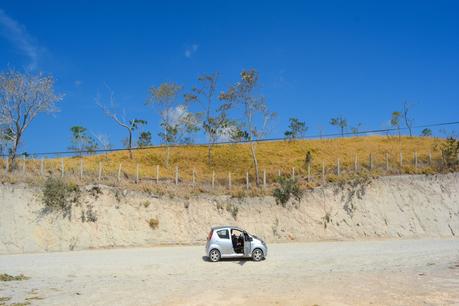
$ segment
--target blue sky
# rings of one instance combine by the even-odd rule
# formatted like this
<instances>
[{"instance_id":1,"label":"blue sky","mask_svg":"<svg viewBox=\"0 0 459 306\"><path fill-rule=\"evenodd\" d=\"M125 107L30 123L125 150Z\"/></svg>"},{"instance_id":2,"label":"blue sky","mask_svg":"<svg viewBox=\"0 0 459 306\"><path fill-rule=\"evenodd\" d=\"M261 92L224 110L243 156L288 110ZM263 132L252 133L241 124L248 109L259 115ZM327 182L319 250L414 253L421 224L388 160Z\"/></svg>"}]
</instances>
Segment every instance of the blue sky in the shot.
<instances>
[{"instance_id":1,"label":"blue sky","mask_svg":"<svg viewBox=\"0 0 459 306\"><path fill-rule=\"evenodd\" d=\"M124 131L103 115L94 103L97 94L107 94L106 84L114 91L117 103L131 116L146 119L154 135L153 143L158 144L158 115L144 106L150 86L173 81L190 88L200 74L218 71L220 75L220 90L237 81L241 69L256 68L260 74L260 93L265 96L271 109L278 114L270 136L281 137L287 126L289 117L298 117L309 126L308 134L317 134L321 126L326 133L336 131L328 123L330 118L339 115L346 117L350 125L362 123L362 129L377 129L386 126L392 111L400 109L405 100L414 103L413 114L416 125L459 120L459 1L209 1L71 1L0 1L0 70L10 67L51 73L56 77L56 89L65 95L58 114L39 116L27 132L22 149L28 152L62 150L68 148L71 125L83 125L93 132L107 134L116 147L120 147Z\"/></svg>"}]
</instances>

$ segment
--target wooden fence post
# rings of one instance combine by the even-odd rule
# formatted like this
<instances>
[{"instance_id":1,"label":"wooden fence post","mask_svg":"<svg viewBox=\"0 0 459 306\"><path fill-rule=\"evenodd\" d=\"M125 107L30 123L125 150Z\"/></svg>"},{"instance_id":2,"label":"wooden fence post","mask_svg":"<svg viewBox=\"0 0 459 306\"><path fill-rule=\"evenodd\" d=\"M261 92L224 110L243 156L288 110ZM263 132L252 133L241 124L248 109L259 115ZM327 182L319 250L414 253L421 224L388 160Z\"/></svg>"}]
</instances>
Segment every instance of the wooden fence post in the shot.
<instances>
[{"instance_id":1,"label":"wooden fence post","mask_svg":"<svg viewBox=\"0 0 459 306\"><path fill-rule=\"evenodd\" d=\"M137 162L136 167L136 179L135 183L138 183L139 181L139 165Z\"/></svg>"},{"instance_id":2,"label":"wooden fence post","mask_svg":"<svg viewBox=\"0 0 459 306\"><path fill-rule=\"evenodd\" d=\"M355 154L354 163L354 172L357 173L358 171L358 159L357 154Z\"/></svg>"},{"instance_id":3,"label":"wooden fence post","mask_svg":"<svg viewBox=\"0 0 459 306\"><path fill-rule=\"evenodd\" d=\"M159 165L156 165L156 183L159 184Z\"/></svg>"},{"instance_id":4,"label":"wooden fence post","mask_svg":"<svg viewBox=\"0 0 459 306\"><path fill-rule=\"evenodd\" d=\"M122 163L119 164L118 173L118 182L122 181L121 180L121 177Z\"/></svg>"},{"instance_id":5,"label":"wooden fence post","mask_svg":"<svg viewBox=\"0 0 459 306\"><path fill-rule=\"evenodd\" d=\"M250 173L246 172L246 188L248 191L249 187L249 174Z\"/></svg>"},{"instance_id":6,"label":"wooden fence post","mask_svg":"<svg viewBox=\"0 0 459 306\"><path fill-rule=\"evenodd\" d=\"M80 158L80 179L84 178L83 177L83 160L84 159Z\"/></svg>"},{"instance_id":7,"label":"wooden fence post","mask_svg":"<svg viewBox=\"0 0 459 306\"><path fill-rule=\"evenodd\" d=\"M24 154L23 157L22 174L25 175L26 173L26 157Z\"/></svg>"},{"instance_id":8,"label":"wooden fence post","mask_svg":"<svg viewBox=\"0 0 459 306\"><path fill-rule=\"evenodd\" d=\"M307 169L307 179L309 183L311 180L311 164L312 163L308 162Z\"/></svg>"},{"instance_id":9,"label":"wooden fence post","mask_svg":"<svg viewBox=\"0 0 459 306\"><path fill-rule=\"evenodd\" d=\"M417 153L415 150L414 155L414 166L416 170L418 166L418 164Z\"/></svg>"},{"instance_id":10,"label":"wooden fence post","mask_svg":"<svg viewBox=\"0 0 459 306\"><path fill-rule=\"evenodd\" d=\"M432 153L433 152L429 151L429 166L432 166Z\"/></svg>"},{"instance_id":11,"label":"wooden fence post","mask_svg":"<svg viewBox=\"0 0 459 306\"><path fill-rule=\"evenodd\" d=\"M230 191L232 187L231 176L231 172L228 172L228 187Z\"/></svg>"},{"instance_id":12,"label":"wooden fence post","mask_svg":"<svg viewBox=\"0 0 459 306\"><path fill-rule=\"evenodd\" d=\"M389 161L388 154L386 151L385 156L386 171L386 172L389 171Z\"/></svg>"},{"instance_id":13,"label":"wooden fence post","mask_svg":"<svg viewBox=\"0 0 459 306\"><path fill-rule=\"evenodd\" d=\"M322 161L322 184L325 184L325 168L324 161Z\"/></svg>"},{"instance_id":14,"label":"wooden fence post","mask_svg":"<svg viewBox=\"0 0 459 306\"><path fill-rule=\"evenodd\" d=\"M266 169L264 169L263 172L263 188L266 189Z\"/></svg>"},{"instance_id":15,"label":"wooden fence post","mask_svg":"<svg viewBox=\"0 0 459 306\"><path fill-rule=\"evenodd\" d=\"M61 177L63 178L65 176L65 172L64 159L61 159Z\"/></svg>"},{"instance_id":16,"label":"wooden fence post","mask_svg":"<svg viewBox=\"0 0 459 306\"><path fill-rule=\"evenodd\" d=\"M179 175L179 170L177 165L175 169L176 170L175 173L175 184L178 185Z\"/></svg>"},{"instance_id":17,"label":"wooden fence post","mask_svg":"<svg viewBox=\"0 0 459 306\"><path fill-rule=\"evenodd\" d=\"M403 154L401 151L399 155L399 159L400 171L402 169L403 165Z\"/></svg>"},{"instance_id":18,"label":"wooden fence post","mask_svg":"<svg viewBox=\"0 0 459 306\"><path fill-rule=\"evenodd\" d=\"M195 168L193 168L192 173L192 185L195 186Z\"/></svg>"},{"instance_id":19,"label":"wooden fence post","mask_svg":"<svg viewBox=\"0 0 459 306\"><path fill-rule=\"evenodd\" d=\"M98 178L99 181L101 181L102 171L102 164L103 163L99 162Z\"/></svg>"},{"instance_id":20,"label":"wooden fence post","mask_svg":"<svg viewBox=\"0 0 459 306\"><path fill-rule=\"evenodd\" d=\"M42 156L40 164L40 172L41 176L44 176L44 159Z\"/></svg>"},{"instance_id":21,"label":"wooden fence post","mask_svg":"<svg viewBox=\"0 0 459 306\"><path fill-rule=\"evenodd\" d=\"M294 180L295 176L295 169L296 168L292 167L292 177Z\"/></svg>"},{"instance_id":22,"label":"wooden fence post","mask_svg":"<svg viewBox=\"0 0 459 306\"><path fill-rule=\"evenodd\" d=\"M212 174L212 189L214 189L215 185L215 171L213 171Z\"/></svg>"},{"instance_id":23,"label":"wooden fence post","mask_svg":"<svg viewBox=\"0 0 459 306\"><path fill-rule=\"evenodd\" d=\"M369 155L369 166L370 172L373 168L373 157L371 152Z\"/></svg>"},{"instance_id":24,"label":"wooden fence post","mask_svg":"<svg viewBox=\"0 0 459 306\"><path fill-rule=\"evenodd\" d=\"M339 177L340 173L340 160L338 157L337 162L337 174Z\"/></svg>"},{"instance_id":25,"label":"wooden fence post","mask_svg":"<svg viewBox=\"0 0 459 306\"><path fill-rule=\"evenodd\" d=\"M278 169L278 174L279 178L281 175L281 171L282 170Z\"/></svg>"}]
</instances>

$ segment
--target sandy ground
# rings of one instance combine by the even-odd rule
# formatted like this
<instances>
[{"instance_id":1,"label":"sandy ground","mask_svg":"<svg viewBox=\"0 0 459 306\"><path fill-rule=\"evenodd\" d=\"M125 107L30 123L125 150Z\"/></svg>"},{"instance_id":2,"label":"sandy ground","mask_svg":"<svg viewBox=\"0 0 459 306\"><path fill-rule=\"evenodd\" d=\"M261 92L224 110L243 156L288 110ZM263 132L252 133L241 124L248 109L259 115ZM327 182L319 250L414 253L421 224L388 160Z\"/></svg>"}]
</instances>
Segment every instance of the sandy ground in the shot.
<instances>
[{"instance_id":1,"label":"sandy ground","mask_svg":"<svg viewBox=\"0 0 459 306\"><path fill-rule=\"evenodd\" d=\"M0 273L19 274L30 276L30 280L10 282L0 282L0 296L12 298L6 304L27 301L34 305L208 305L369 305L459 305L459 239L426 239L422 240L401 240L270 244L268 259L258 263L247 260L226 260L215 264L205 260L203 247L171 247L118 249L0 256Z\"/></svg>"}]
</instances>

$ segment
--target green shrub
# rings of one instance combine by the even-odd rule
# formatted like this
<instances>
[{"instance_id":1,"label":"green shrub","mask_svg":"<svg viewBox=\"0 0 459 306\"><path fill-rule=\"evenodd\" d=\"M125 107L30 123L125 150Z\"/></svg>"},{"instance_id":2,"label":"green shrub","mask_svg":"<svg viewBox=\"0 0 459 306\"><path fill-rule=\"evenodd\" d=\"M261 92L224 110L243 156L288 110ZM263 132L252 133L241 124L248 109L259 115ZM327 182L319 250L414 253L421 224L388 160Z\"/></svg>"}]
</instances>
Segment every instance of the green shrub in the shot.
<instances>
[{"instance_id":1,"label":"green shrub","mask_svg":"<svg viewBox=\"0 0 459 306\"><path fill-rule=\"evenodd\" d=\"M455 168L459 163L458 157L459 151L459 141L453 138L454 137L449 137L443 145L442 143L441 150L443 162L444 167L449 170L454 170Z\"/></svg>"},{"instance_id":2,"label":"green shrub","mask_svg":"<svg viewBox=\"0 0 459 306\"><path fill-rule=\"evenodd\" d=\"M239 210L237 206L232 203L228 204L227 203L226 208L227 212L231 213L232 216L235 221L237 219L238 211Z\"/></svg>"},{"instance_id":3,"label":"green shrub","mask_svg":"<svg viewBox=\"0 0 459 306\"><path fill-rule=\"evenodd\" d=\"M22 274L15 276L4 273L2 274L0 274L0 281L20 281L27 280L30 278Z\"/></svg>"},{"instance_id":4,"label":"green shrub","mask_svg":"<svg viewBox=\"0 0 459 306\"><path fill-rule=\"evenodd\" d=\"M45 212L61 212L64 217L68 216L70 217L72 203L79 203L80 190L77 184L71 183L66 182L59 178L48 178L45 183L43 190L43 200L45 207Z\"/></svg>"},{"instance_id":5,"label":"green shrub","mask_svg":"<svg viewBox=\"0 0 459 306\"><path fill-rule=\"evenodd\" d=\"M281 176L276 180L280 187L276 187L273 192L273 196L275 197L277 204L281 204L285 208L287 203L290 199L292 197L299 202L303 196L303 192L300 187L297 178L289 178Z\"/></svg>"}]
</instances>

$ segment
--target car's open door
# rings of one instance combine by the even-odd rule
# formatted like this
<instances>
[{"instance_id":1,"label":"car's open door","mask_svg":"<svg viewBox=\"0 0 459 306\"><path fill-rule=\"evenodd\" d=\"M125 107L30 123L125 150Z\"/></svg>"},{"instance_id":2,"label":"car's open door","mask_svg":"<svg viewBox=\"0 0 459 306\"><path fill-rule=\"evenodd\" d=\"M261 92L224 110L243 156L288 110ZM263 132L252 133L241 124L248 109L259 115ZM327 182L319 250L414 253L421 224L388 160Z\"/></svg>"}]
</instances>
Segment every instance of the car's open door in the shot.
<instances>
[{"instance_id":1,"label":"car's open door","mask_svg":"<svg viewBox=\"0 0 459 306\"><path fill-rule=\"evenodd\" d=\"M243 233L244 237L244 256L251 256L251 241L253 240L249 235L248 233L244 231Z\"/></svg>"}]
</instances>

